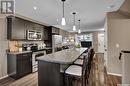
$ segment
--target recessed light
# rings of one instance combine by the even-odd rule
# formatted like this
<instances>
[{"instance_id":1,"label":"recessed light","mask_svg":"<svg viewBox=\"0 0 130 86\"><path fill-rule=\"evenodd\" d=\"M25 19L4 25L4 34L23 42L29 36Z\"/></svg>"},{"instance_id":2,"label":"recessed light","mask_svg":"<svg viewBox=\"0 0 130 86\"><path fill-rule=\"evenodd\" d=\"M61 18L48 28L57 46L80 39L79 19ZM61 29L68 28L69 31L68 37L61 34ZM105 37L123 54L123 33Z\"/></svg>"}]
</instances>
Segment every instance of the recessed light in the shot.
<instances>
[{"instance_id":1,"label":"recessed light","mask_svg":"<svg viewBox=\"0 0 130 86\"><path fill-rule=\"evenodd\" d=\"M37 10L37 7L35 6L32 8L35 10Z\"/></svg>"},{"instance_id":2,"label":"recessed light","mask_svg":"<svg viewBox=\"0 0 130 86\"><path fill-rule=\"evenodd\" d=\"M111 5L106 8L111 9L115 7L115 5Z\"/></svg>"},{"instance_id":3,"label":"recessed light","mask_svg":"<svg viewBox=\"0 0 130 86\"><path fill-rule=\"evenodd\" d=\"M59 20L60 19L56 19L57 23Z\"/></svg>"}]
</instances>

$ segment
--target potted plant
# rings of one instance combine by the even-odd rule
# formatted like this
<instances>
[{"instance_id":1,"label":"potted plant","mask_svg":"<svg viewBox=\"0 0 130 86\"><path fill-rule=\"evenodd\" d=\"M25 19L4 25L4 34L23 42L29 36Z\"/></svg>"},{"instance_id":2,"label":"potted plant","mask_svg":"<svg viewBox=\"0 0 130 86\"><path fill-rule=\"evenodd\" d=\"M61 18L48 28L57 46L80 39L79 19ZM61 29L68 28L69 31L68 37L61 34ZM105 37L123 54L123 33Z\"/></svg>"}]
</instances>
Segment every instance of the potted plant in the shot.
<instances>
[{"instance_id":1,"label":"potted plant","mask_svg":"<svg viewBox=\"0 0 130 86\"><path fill-rule=\"evenodd\" d=\"M77 43L76 48L80 48L81 47L79 43L78 45Z\"/></svg>"}]
</instances>

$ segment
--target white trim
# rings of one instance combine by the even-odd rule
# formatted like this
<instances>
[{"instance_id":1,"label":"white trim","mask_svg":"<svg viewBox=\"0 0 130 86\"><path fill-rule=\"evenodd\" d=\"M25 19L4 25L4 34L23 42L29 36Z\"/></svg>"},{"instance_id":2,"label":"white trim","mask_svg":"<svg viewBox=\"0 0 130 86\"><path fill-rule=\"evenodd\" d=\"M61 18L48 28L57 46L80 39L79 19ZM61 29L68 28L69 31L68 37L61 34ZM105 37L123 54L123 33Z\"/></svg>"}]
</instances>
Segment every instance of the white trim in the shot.
<instances>
[{"instance_id":1,"label":"white trim","mask_svg":"<svg viewBox=\"0 0 130 86\"><path fill-rule=\"evenodd\" d=\"M8 75L5 76L1 77L0 76L0 80L8 77Z\"/></svg>"},{"instance_id":2,"label":"white trim","mask_svg":"<svg viewBox=\"0 0 130 86\"><path fill-rule=\"evenodd\" d=\"M111 73L107 72L107 74L118 76L122 77L122 74Z\"/></svg>"},{"instance_id":3,"label":"white trim","mask_svg":"<svg viewBox=\"0 0 130 86\"><path fill-rule=\"evenodd\" d=\"M108 74L118 76L122 77L122 74L118 74L109 72L108 73L107 66L105 65L107 73Z\"/></svg>"}]
</instances>

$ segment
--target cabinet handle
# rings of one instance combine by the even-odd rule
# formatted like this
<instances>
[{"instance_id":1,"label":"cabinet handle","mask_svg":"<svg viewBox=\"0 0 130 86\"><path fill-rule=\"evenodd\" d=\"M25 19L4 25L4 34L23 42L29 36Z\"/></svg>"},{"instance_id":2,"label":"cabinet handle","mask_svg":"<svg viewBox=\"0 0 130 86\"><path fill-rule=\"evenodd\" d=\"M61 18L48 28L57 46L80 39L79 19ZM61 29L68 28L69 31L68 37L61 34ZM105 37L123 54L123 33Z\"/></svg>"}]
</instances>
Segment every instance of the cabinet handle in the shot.
<instances>
[{"instance_id":1,"label":"cabinet handle","mask_svg":"<svg viewBox=\"0 0 130 86\"><path fill-rule=\"evenodd\" d=\"M122 54L121 52L119 55L119 60L121 60Z\"/></svg>"}]
</instances>

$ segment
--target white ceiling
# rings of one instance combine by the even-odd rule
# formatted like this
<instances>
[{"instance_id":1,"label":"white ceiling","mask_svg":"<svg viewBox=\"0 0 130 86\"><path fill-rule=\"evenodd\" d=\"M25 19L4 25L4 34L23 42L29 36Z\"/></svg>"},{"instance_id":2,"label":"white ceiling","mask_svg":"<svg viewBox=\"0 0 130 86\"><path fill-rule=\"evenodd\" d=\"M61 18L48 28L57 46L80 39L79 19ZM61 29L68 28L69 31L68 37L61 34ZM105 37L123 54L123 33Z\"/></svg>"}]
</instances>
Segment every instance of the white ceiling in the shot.
<instances>
[{"instance_id":1,"label":"white ceiling","mask_svg":"<svg viewBox=\"0 0 130 86\"><path fill-rule=\"evenodd\" d=\"M67 24L65 27L61 26L62 8L62 4L61 0L15 0L15 12L18 14L34 19L38 21L46 23L50 25L53 25L59 27L63 27L61 28L69 31L73 31L72 30L73 19L72 12L75 11L77 12L76 19L77 20L76 23L78 26L78 19L81 19L81 31L95 30L103 28L104 24L104 23L106 12L110 11L114 11L119 9L124 0L66 0L65 5L65 16ZM37 10L34 10L33 7L36 6L37 8ZM112 7L114 8L111 8Z\"/></svg>"}]
</instances>

